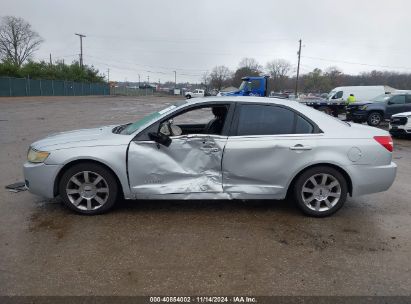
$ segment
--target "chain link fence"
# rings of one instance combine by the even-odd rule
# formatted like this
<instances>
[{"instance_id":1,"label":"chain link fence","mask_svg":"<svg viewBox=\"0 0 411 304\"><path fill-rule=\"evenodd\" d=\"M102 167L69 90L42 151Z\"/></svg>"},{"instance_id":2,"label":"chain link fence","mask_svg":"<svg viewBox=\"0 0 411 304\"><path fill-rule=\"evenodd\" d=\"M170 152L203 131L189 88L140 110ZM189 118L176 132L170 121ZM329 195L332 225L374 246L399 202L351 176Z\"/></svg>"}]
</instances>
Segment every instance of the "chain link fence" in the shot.
<instances>
[{"instance_id":1,"label":"chain link fence","mask_svg":"<svg viewBox=\"0 0 411 304\"><path fill-rule=\"evenodd\" d=\"M139 88L119 87L111 87L110 90L110 95L114 95L133 96L145 96L154 95L154 91L156 91L152 88Z\"/></svg>"},{"instance_id":2,"label":"chain link fence","mask_svg":"<svg viewBox=\"0 0 411 304\"><path fill-rule=\"evenodd\" d=\"M0 96L4 97L31 96L73 96L96 95L110 95L110 90L108 85L104 83L92 83L57 80L43 80L23 78L4 77L0 77Z\"/></svg>"}]
</instances>

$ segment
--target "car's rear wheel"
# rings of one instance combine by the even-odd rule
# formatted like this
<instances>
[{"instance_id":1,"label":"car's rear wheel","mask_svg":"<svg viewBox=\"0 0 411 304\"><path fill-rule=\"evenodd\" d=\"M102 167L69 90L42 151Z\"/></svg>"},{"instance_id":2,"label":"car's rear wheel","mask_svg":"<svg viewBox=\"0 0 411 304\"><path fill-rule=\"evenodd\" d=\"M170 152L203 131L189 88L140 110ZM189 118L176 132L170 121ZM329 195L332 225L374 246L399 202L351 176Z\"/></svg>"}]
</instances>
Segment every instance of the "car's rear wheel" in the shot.
<instances>
[{"instance_id":1,"label":"car's rear wheel","mask_svg":"<svg viewBox=\"0 0 411 304\"><path fill-rule=\"evenodd\" d=\"M111 172L104 167L100 165L92 163L80 163L71 167L62 175L59 186L59 192L65 205L78 213L91 215L100 214L106 212L113 207L118 197L118 186L115 178Z\"/></svg>"},{"instance_id":2,"label":"car's rear wheel","mask_svg":"<svg viewBox=\"0 0 411 304\"><path fill-rule=\"evenodd\" d=\"M186 94L186 99L191 99L192 98L190 94L188 94L187 96Z\"/></svg>"},{"instance_id":3,"label":"car's rear wheel","mask_svg":"<svg viewBox=\"0 0 411 304\"><path fill-rule=\"evenodd\" d=\"M368 125L376 127L377 126L382 122L383 118L381 114L382 113L376 112L371 112L368 117L367 121Z\"/></svg>"},{"instance_id":4,"label":"car's rear wheel","mask_svg":"<svg viewBox=\"0 0 411 304\"><path fill-rule=\"evenodd\" d=\"M297 178L294 189L295 198L298 206L305 214L316 217L323 217L331 215L340 209L345 203L347 195L347 182L342 174L337 170L331 167L321 166L309 169L303 173Z\"/></svg>"}]
</instances>

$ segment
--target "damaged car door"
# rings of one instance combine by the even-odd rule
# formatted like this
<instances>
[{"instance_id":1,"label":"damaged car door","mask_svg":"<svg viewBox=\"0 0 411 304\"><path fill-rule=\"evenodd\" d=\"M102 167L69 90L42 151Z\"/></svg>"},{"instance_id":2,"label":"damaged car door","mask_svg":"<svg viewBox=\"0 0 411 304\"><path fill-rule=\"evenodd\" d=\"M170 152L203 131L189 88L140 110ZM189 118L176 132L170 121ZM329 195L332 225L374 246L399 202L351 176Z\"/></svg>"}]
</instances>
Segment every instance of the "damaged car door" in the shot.
<instances>
[{"instance_id":1,"label":"damaged car door","mask_svg":"<svg viewBox=\"0 0 411 304\"><path fill-rule=\"evenodd\" d=\"M210 117L205 121L199 123L198 119L204 118L204 112L211 112L213 106L201 107L200 118L195 118L188 124L180 124L178 117L181 113L176 113L170 117L158 122L158 132L163 136L169 136L171 143L167 146L153 140L135 140L130 143L128 154L128 169L131 191L138 197L169 194L208 193L219 193L223 192L222 183L222 174L221 165L223 152L227 139L227 135L222 134L223 126L226 122L228 104L222 123L215 117ZM185 114L198 109L197 106L192 109L185 109L181 112Z\"/></svg>"}]
</instances>

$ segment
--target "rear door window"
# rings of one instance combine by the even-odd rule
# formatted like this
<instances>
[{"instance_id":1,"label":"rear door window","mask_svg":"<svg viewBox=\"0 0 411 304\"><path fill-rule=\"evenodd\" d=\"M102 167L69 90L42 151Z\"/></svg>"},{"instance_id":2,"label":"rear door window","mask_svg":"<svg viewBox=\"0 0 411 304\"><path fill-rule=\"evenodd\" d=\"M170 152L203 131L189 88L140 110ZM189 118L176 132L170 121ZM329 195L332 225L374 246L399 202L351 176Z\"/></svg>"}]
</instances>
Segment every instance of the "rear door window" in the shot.
<instances>
[{"instance_id":1,"label":"rear door window","mask_svg":"<svg viewBox=\"0 0 411 304\"><path fill-rule=\"evenodd\" d=\"M242 104L240 108L238 116L237 136L256 135L270 135L293 134L306 134L313 133L314 129L313 125L304 118L289 109L283 107L270 105L246 105Z\"/></svg>"}]
</instances>

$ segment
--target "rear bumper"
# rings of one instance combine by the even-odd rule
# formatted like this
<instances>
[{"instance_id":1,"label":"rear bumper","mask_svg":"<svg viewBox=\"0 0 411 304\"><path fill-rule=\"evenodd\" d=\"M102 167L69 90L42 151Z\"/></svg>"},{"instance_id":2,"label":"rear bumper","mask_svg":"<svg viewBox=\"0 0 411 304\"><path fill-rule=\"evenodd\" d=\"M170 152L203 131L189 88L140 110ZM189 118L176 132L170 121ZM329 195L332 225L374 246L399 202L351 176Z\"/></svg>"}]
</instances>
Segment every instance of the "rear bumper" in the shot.
<instances>
[{"instance_id":1,"label":"rear bumper","mask_svg":"<svg viewBox=\"0 0 411 304\"><path fill-rule=\"evenodd\" d=\"M393 183L396 177L397 165L392 162L388 165L380 166L358 165L354 165L347 167L347 171L349 171L352 180L353 190L352 196L356 196L368 194L385 191L389 189Z\"/></svg>"},{"instance_id":2,"label":"rear bumper","mask_svg":"<svg viewBox=\"0 0 411 304\"><path fill-rule=\"evenodd\" d=\"M49 198L54 198L54 187L55 179L61 167L60 165L47 165L43 163L38 164L26 162L23 167L23 171L26 185L29 191L34 194L44 197Z\"/></svg>"}]
</instances>

